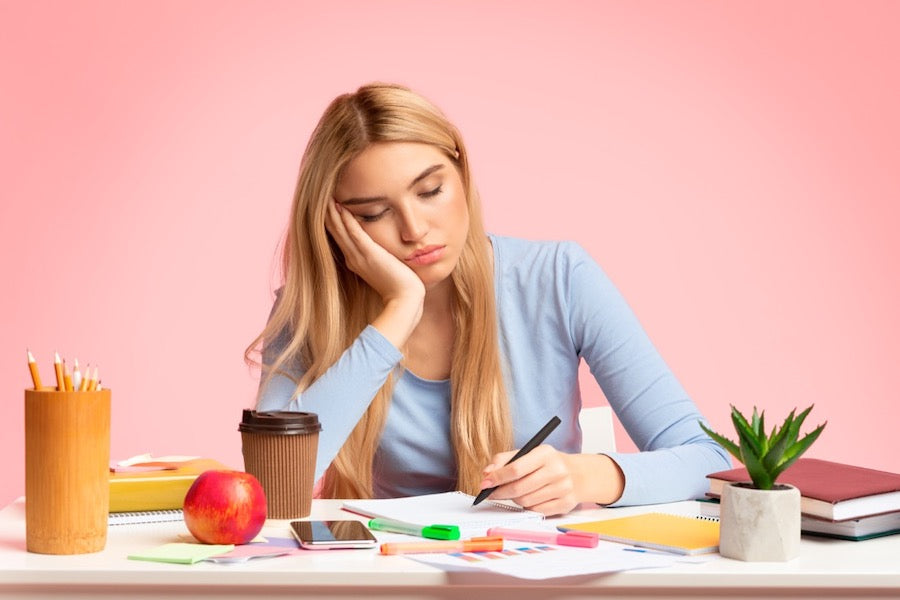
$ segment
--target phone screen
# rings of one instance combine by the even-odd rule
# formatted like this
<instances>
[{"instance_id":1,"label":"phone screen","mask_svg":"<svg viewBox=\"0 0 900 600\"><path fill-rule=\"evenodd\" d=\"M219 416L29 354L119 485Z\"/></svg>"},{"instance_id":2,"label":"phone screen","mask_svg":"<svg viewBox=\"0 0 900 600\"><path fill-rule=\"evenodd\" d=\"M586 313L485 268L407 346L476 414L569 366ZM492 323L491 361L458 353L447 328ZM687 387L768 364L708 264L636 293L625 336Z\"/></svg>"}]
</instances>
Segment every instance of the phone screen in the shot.
<instances>
[{"instance_id":1,"label":"phone screen","mask_svg":"<svg viewBox=\"0 0 900 600\"><path fill-rule=\"evenodd\" d=\"M377 540L362 522L354 520L343 520L315 521L294 521L290 523L292 532L303 548L312 549L362 548L371 548L376 546Z\"/></svg>"}]
</instances>

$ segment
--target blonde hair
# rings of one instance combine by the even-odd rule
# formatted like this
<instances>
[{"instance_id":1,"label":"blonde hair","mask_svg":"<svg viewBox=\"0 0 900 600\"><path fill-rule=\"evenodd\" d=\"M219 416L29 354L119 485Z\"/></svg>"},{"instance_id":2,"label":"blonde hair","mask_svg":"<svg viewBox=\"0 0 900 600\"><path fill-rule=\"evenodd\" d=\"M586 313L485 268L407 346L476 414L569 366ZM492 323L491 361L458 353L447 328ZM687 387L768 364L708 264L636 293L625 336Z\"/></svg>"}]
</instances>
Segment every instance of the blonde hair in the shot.
<instances>
[{"instance_id":1,"label":"blonde hair","mask_svg":"<svg viewBox=\"0 0 900 600\"><path fill-rule=\"evenodd\" d=\"M405 87L379 83L362 86L356 93L340 95L328 106L309 141L301 163L282 260L284 284L267 325L244 353L248 364L260 364L253 358L262 346L263 390L275 374L288 375L296 369L305 371L297 382L297 395L329 369L382 309L380 297L360 278L345 266L340 249L325 231L325 213L343 168L372 142L416 142L429 144L443 151L460 172L469 208L469 231L458 263L452 274L455 333L451 371L451 440L457 467L457 488L472 493L478 490L482 469L494 454L512 447L512 434L498 342L492 267L477 194L473 185L464 144L456 128L428 101ZM360 498L373 495L373 459L385 422L393 388L392 378L387 379L325 473L323 492L324 497ZM283 347L271 348L276 338Z\"/></svg>"}]
</instances>

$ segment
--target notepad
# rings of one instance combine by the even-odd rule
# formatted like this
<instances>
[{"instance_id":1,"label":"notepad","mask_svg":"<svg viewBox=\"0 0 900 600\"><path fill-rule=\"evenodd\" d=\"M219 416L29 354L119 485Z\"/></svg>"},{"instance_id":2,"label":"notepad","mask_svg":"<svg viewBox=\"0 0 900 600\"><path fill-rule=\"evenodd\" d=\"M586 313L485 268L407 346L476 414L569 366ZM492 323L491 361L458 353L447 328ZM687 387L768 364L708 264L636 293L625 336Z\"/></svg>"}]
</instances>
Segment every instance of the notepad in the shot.
<instances>
[{"instance_id":1,"label":"notepad","mask_svg":"<svg viewBox=\"0 0 900 600\"><path fill-rule=\"evenodd\" d=\"M602 539L686 555L714 552L718 550L719 540L719 522L700 518L660 513L647 513L638 515L607 520L568 524L557 528L562 531L584 531L597 533Z\"/></svg>"},{"instance_id":2,"label":"notepad","mask_svg":"<svg viewBox=\"0 0 900 600\"><path fill-rule=\"evenodd\" d=\"M543 514L514 505L496 501L485 501L476 506L472 505L474 496L458 491L389 499L346 500L342 506L346 510L373 518L386 518L424 525L436 524L457 525L463 533L477 530L485 530L490 527L538 521L543 519Z\"/></svg>"},{"instance_id":3,"label":"notepad","mask_svg":"<svg viewBox=\"0 0 900 600\"><path fill-rule=\"evenodd\" d=\"M220 555L235 549L234 544L218 545L175 542L177 543L169 543L127 556L128 559L182 564L193 564L207 559L213 556Z\"/></svg>"}]
</instances>

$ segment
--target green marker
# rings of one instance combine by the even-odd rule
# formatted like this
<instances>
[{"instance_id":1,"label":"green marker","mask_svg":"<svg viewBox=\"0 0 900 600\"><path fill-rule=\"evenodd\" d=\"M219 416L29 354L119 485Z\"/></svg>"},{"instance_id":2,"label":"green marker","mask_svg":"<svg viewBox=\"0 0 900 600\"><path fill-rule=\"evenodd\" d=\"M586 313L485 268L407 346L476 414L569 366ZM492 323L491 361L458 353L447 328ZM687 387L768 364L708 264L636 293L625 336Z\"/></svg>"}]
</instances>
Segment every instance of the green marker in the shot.
<instances>
[{"instance_id":1,"label":"green marker","mask_svg":"<svg viewBox=\"0 0 900 600\"><path fill-rule=\"evenodd\" d=\"M460 532L458 526L454 525L445 525L437 524L424 526L385 518L374 518L367 523L370 529L418 536L426 538L442 540L456 540L460 539Z\"/></svg>"}]
</instances>

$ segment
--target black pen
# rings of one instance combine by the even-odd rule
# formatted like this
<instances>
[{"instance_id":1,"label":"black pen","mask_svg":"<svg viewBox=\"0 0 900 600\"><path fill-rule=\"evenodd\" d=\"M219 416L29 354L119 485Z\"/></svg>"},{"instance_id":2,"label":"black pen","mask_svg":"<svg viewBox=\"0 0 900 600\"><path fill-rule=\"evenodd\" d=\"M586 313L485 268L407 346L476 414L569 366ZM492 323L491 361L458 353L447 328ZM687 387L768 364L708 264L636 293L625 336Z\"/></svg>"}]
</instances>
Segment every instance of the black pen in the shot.
<instances>
[{"instance_id":1,"label":"black pen","mask_svg":"<svg viewBox=\"0 0 900 600\"><path fill-rule=\"evenodd\" d=\"M543 442L548 435L561 423L560 417L555 416L550 419L547 424L524 445L506 464L507 465L515 461L528 453ZM484 489L478 494L473 503L473 506L477 505L487 498L498 486Z\"/></svg>"}]
</instances>

